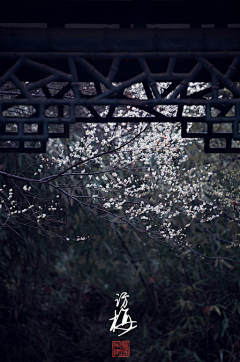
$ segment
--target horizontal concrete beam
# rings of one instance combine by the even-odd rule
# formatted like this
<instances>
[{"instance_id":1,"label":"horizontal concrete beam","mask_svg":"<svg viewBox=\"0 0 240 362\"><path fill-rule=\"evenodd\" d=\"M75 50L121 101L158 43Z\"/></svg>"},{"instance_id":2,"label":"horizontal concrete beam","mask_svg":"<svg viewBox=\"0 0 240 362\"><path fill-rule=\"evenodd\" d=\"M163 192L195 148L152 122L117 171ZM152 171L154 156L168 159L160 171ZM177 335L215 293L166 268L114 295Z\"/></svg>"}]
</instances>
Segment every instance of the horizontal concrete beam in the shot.
<instances>
[{"instance_id":1,"label":"horizontal concrete beam","mask_svg":"<svg viewBox=\"0 0 240 362\"><path fill-rule=\"evenodd\" d=\"M0 28L0 45L1 53L6 52L91 52L143 52L191 52L240 51L240 29L68 29L6 28Z\"/></svg>"}]
</instances>

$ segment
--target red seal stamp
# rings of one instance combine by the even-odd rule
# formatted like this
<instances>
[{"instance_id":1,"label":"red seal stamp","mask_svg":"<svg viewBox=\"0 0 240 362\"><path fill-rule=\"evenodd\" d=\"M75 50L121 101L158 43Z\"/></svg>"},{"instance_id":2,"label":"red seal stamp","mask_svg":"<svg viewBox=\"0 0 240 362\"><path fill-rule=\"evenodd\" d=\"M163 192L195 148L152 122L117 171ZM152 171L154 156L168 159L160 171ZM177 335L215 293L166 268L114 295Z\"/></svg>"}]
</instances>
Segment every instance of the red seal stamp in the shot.
<instances>
[{"instance_id":1,"label":"red seal stamp","mask_svg":"<svg viewBox=\"0 0 240 362\"><path fill-rule=\"evenodd\" d=\"M130 357L130 341L112 341L112 357Z\"/></svg>"}]
</instances>

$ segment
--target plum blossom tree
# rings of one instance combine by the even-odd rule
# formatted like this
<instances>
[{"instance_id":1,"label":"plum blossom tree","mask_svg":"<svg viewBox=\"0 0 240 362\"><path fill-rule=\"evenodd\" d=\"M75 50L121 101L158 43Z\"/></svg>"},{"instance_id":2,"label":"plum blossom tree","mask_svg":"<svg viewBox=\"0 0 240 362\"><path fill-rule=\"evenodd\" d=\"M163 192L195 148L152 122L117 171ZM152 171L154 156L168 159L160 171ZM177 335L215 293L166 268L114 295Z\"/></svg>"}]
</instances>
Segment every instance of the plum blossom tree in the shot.
<instances>
[{"instance_id":1,"label":"plum blossom tree","mask_svg":"<svg viewBox=\"0 0 240 362\"><path fill-rule=\"evenodd\" d=\"M60 242L85 239L90 235L74 235L68 225L67 216L77 210L89 213L115 227L126 226L133 228L139 233L158 242L166 243L183 252L194 252L203 256L207 256L203 250L196 250L200 240L196 236L197 231L202 230L215 240L224 242L229 246L236 246L239 231L238 196L240 186L236 186L239 180L239 157L204 156L201 150L201 141L197 140L182 139L179 125L175 123L162 123L154 122L154 118L145 116L133 107L119 107L118 114L107 123L78 123L72 127L72 136L71 140L50 139L47 154L28 156L1 155L0 222L1 229L10 228L15 233L27 240L21 229L23 225L30 229L59 238ZM226 238L211 230L211 226L225 218L230 222L234 231L230 237ZM118 122L118 116L128 117L139 115L139 122ZM170 120L176 111L175 107L163 107L162 112L168 115ZM132 94L141 91L141 87L137 85L131 89ZM103 106L98 112L105 112ZM193 112L203 112L200 108ZM214 251L212 258L218 257Z\"/></svg>"}]
</instances>

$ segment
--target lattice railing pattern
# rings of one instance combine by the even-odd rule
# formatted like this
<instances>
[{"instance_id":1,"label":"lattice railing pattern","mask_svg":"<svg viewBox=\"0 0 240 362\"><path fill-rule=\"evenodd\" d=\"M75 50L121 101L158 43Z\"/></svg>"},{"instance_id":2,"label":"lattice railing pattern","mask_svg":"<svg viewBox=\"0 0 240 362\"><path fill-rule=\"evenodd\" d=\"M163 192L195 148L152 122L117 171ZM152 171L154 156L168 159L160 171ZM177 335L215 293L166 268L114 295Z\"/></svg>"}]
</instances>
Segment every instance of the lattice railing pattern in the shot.
<instances>
[{"instance_id":1,"label":"lattice railing pattern","mask_svg":"<svg viewBox=\"0 0 240 362\"><path fill-rule=\"evenodd\" d=\"M182 126L182 136L189 138L204 138L204 152L240 152L240 134L239 130L240 112L240 87L236 79L240 65L240 52L191 53L68 53L1 53L0 58L6 65L0 80L0 132L1 152L45 152L48 137L69 137L69 124L77 122L137 122L141 121L168 122L180 122ZM216 147L216 139L220 139Z\"/></svg>"}]
</instances>

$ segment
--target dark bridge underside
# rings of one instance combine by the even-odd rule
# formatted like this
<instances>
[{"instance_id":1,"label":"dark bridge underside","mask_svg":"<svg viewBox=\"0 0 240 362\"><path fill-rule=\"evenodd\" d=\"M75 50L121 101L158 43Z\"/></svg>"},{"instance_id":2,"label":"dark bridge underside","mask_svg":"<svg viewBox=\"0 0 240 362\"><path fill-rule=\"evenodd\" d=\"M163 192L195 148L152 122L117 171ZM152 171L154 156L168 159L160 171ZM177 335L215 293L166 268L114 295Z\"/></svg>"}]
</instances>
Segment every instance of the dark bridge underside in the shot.
<instances>
[{"instance_id":1,"label":"dark bridge underside","mask_svg":"<svg viewBox=\"0 0 240 362\"><path fill-rule=\"evenodd\" d=\"M132 23L137 27L143 27L147 24L189 24L193 27L199 27L203 24L214 24L218 27L226 27L227 24L235 24L239 23L239 0L145 0L101 1L81 0L42 0L38 2L30 0L3 0L1 5L0 20L1 23L47 23L49 27L63 27L67 24L118 24L122 27L130 27Z\"/></svg>"},{"instance_id":2,"label":"dark bridge underside","mask_svg":"<svg viewBox=\"0 0 240 362\"><path fill-rule=\"evenodd\" d=\"M240 53L239 2L233 1L148 1L58 1L42 2L37 9L33 2L4 2L0 16L0 49L0 115L1 119L0 138L2 152L44 152L48 137L68 137L69 125L76 122L132 122L143 121L180 122L182 126L182 136L204 138L205 152L240 152L240 134L239 130L240 110ZM220 147L212 146L212 140L220 139ZM138 112L138 116L128 113L129 106ZM189 124L193 125L189 134ZM221 133L216 129L220 125Z\"/></svg>"}]
</instances>

